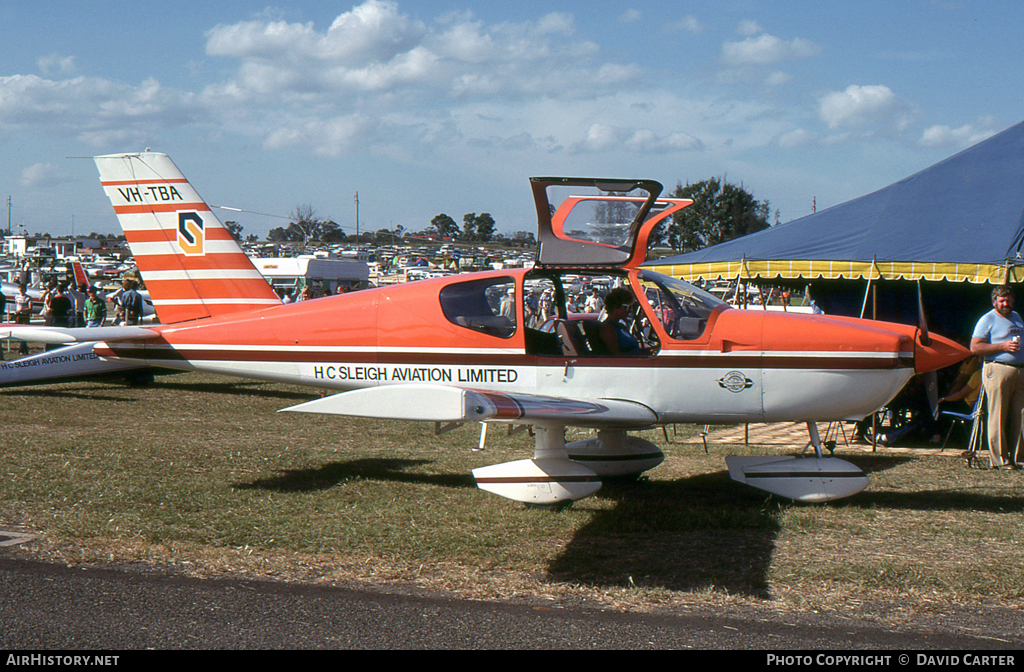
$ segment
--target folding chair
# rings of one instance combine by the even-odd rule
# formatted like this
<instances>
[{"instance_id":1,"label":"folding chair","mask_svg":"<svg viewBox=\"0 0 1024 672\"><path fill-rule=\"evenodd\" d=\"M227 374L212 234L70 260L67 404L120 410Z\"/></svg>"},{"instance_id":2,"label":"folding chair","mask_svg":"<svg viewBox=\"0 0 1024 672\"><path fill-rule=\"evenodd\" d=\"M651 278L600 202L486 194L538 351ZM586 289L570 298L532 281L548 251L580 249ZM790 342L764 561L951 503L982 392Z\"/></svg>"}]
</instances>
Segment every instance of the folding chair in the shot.
<instances>
[{"instance_id":1,"label":"folding chair","mask_svg":"<svg viewBox=\"0 0 1024 672\"><path fill-rule=\"evenodd\" d=\"M959 424L965 424L970 421L972 426L968 450L964 452L969 467L978 466L978 453L982 446L982 442L986 440L985 427L985 393L983 388L979 394L971 413L963 413L945 410L939 414L951 418L952 422L942 445L944 449L954 428Z\"/></svg>"}]
</instances>

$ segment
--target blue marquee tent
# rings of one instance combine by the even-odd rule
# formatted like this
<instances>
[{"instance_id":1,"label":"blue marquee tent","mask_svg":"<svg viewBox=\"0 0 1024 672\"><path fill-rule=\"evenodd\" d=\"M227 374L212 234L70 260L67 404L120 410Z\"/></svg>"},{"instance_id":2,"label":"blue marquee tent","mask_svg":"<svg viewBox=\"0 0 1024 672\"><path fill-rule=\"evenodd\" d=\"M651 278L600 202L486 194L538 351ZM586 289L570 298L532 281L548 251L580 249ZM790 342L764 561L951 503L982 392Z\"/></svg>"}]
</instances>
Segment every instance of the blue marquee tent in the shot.
<instances>
[{"instance_id":1,"label":"blue marquee tent","mask_svg":"<svg viewBox=\"0 0 1024 672\"><path fill-rule=\"evenodd\" d=\"M654 270L688 280L718 278L763 280L794 279L813 281L822 279L917 280L999 284L1024 281L1024 258L1022 252L1024 217L1024 123L1020 123L945 160L875 192L782 225L698 251L647 263Z\"/></svg>"}]
</instances>

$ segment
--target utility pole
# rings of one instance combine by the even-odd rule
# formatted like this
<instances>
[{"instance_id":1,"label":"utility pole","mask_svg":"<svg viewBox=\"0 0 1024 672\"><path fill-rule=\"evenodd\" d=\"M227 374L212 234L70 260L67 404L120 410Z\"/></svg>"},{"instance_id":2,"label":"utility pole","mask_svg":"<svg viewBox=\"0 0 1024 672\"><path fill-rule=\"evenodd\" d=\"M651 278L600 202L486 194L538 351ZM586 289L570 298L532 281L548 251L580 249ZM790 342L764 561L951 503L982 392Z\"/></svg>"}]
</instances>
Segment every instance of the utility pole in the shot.
<instances>
[{"instance_id":1,"label":"utility pole","mask_svg":"<svg viewBox=\"0 0 1024 672\"><path fill-rule=\"evenodd\" d=\"M356 233L357 244L358 243L359 237L359 201L358 192L356 192L354 197L355 209Z\"/></svg>"}]
</instances>

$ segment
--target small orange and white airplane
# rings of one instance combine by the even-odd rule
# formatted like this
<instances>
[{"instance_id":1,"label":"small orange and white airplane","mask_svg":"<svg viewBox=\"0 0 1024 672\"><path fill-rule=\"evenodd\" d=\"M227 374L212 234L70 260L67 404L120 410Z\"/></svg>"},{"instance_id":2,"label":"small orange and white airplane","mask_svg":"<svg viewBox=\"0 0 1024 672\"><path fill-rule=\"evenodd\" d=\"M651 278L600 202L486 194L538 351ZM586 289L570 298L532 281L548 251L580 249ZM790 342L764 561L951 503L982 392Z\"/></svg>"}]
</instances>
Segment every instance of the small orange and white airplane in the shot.
<instances>
[{"instance_id":1,"label":"small orange and white airplane","mask_svg":"<svg viewBox=\"0 0 1024 672\"><path fill-rule=\"evenodd\" d=\"M664 454L652 443L627 432L672 423L807 422L815 457L727 457L732 478L799 501L824 501L860 492L869 480L858 467L823 454L814 422L863 418L892 399L912 376L954 364L969 353L950 339L919 334L917 327L847 318L737 310L690 284L640 268L652 228L691 201L661 197L662 186L654 181L553 178L532 178L539 227L537 264L532 268L464 274L284 305L168 156L150 152L95 157L102 180L163 324L153 326L64 329L3 325L0 336L72 345L49 355L82 349L93 367L149 367L208 372L337 390L337 394L282 410L442 423L483 422L533 426L534 457L473 471L479 488L528 504L558 506L594 494L605 477L636 475L661 463ZM632 353L610 355L597 319L573 319L572 294L590 283L626 289L632 302L624 325L614 332ZM595 439L565 443L568 426L597 429Z\"/></svg>"}]
</instances>

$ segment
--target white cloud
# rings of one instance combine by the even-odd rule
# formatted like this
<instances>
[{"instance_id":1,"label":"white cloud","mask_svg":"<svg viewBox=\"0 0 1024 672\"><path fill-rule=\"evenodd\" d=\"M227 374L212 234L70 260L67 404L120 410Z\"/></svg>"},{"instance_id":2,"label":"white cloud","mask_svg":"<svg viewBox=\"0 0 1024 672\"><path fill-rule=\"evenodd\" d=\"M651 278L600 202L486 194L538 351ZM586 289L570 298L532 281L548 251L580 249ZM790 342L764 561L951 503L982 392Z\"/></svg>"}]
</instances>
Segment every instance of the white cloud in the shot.
<instances>
[{"instance_id":1,"label":"white cloud","mask_svg":"<svg viewBox=\"0 0 1024 672\"><path fill-rule=\"evenodd\" d=\"M665 25L665 29L669 31L683 31L695 34L703 32L706 28L695 16L689 15L678 20L669 22Z\"/></svg>"},{"instance_id":2,"label":"white cloud","mask_svg":"<svg viewBox=\"0 0 1024 672\"><path fill-rule=\"evenodd\" d=\"M596 71L596 81L605 85L618 85L640 77L643 71L638 67L630 65L608 64L604 64Z\"/></svg>"},{"instance_id":3,"label":"white cloud","mask_svg":"<svg viewBox=\"0 0 1024 672\"><path fill-rule=\"evenodd\" d=\"M402 14L396 2L369 0L337 17L326 32L318 32L312 24L250 21L232 25L219 25L207 33L207 54L234 59L239 63L234 78L208 89L210 97L241 100L261 99L269 103L300 95L303 103L339 104L367 91L422 95L427 90L437 95L514 95L542 91L552 95L577 95L581 88L607 83L607 64L591 68L598 46L574 38L574 17L555 11L528 22L485 25L468 14L450 15L429 25Z\"/></svg>"},{"instance_id":4,"label":"white cloud","mask_svg":"<svg viewBox=\"0 0 1024 672\"><path fill-rule=\"evenodd\" d=\"M212 109L222 110L230 123L249 132L263 126L265 147L310 146L315 152L336 155L354 147L395 147L402 139L428 145L438 140L493 145L496 138L518 138L515 144L524 145L524 138L542 138L545 147L567 146L579 141L580 125L573 126L574 137L555 136L537 127L510 128L473 123L474 131L452 129L452 116L467 124L459 110L483 102L521 109L536 100L557 99L566 115L576 103L640 86L645 72L634 64L601 60L598 44L576 38L573 15L553 11L532 21L486 24L467 12L446 15L430 23L408 18L393 1L369 0L338 17L327 31L319 31L311 24L289 24L279 21L249 21L215 27L207 33L207 54L235 61L235 71L222 82L206 87L201 98ZM672 139L673 130L655 134L665 145L685 145L684 140ZM359 137L344 131L358 119ZM264 119L273 116L273 126Z\"/></svg>"},{"instance_id":5,"label":"white cloud","mask_svg":"<svg viewBox=\"0 0 1024 672\"><path fill-rule=\"evenodd\" d=\"M335 157L343 155L355 146L364 146L366 139L365 134L368 130L367 119L358 115L350 115L323 120L309 119L288 123L271 132L264 141L264 147L268 149L283 149L296 146L310 146L314 148L314 153L322 156Z\"/></svg>"},{"instance_id":6,"label":"white cloud","mask_svg":"<svg viewBox=\"0 0 1024 672\"><path fill-rule=\"evenodd\" d=\"M397 3L378 0L368 0L362 4L338 16L325 33L317 32L312 23L292 24L282 21L250 21L232 25L219 25L207 32L207 53L216 56L227 56L246 59L272 59L294 64L310 61L337 64L376 62L387 60L409 49L426 30L424 25L400 14Z\"/></svg>"},{"instance_id":7,"label":"white cloud","mask_svg":"<svg viewBox=\"0 0 1024 672\"><path fill-rule=\"evenodd\" d=\"M876 123L892 123L900 127L905 126L907 118L906 113L907 106L901 102L894 92L884 85L871 85L865 86L851 85L843 91L827 93L819 98L819 115L828 125L830 129L842 126L864 126Z\"/></svg>"},{"instance_id":8,"label":"white cloud","mask_svg":"<svg viewBox=\"0 0 1024 672\"><path fill-rule=\"evenodd\" d=\"M571 14L554 12L546 15L541 18L538 23L538 32L542 34L559 34L567 36L572 34L575 30L575 22Z\"/></svg>"},{"instance_id":9,"label":"white cloud","mask_svg":"<svg viewBox=\"0 0 1024 672\"><path fill-rule=\"evenodd\" d=\"M578 36L572 15L554 12L523 22L486 23L465 12L422 21L403 14L395 2L368 0L337 17L328 28L282 20L279 14L214 27L207 32L205 72L227 73L198 92L168 88L153 78L134 85L101 78L18 75L0 78L0 137L27 129L53 136L68 136L109 151L159 144L162 132L193 125L211 136L231 133L250 138L269 150L297 150L328 157L362 154L427 164L461 147L570 154L610 149L627 154L686 152L767 145L783 131L763 104L686 95L686 85L658 86L640 66L603 57L599 45ZM777 73L766 78L780 84L786 77ZM702 29L694 18L687 29Z\"/></svg>"},{"instance_id":10,"label":"white cloud","mask_svg":"<svg viewBox=\"0 0 1024 672\"><path fill-rule=\"evenodd\" d=\"M983 117L971 124L966 124L957 128L953 128L943 125L934 125L924 130L920 141L920 145L938 147L967 147L977 143L995 134L994 119L990 117Z\"/></svg>"},{"instance_id":11,"label":"white cloud","mask_svg":"<svg viewBox=\"0 0 1024 672\"><path fill-rule=\"evenodd\" d=\"M32 75L0 77L0 126L6 133L31 129L44 129L47 134L75 137L92 145L100 145L113 140L141 142L154 132L197 120L206 114L190 93L164 89L156 80L149 79L138 86L125 85L98 78L79 77L61 80L51 80Z\"/></svg>"},{"instance_id":12,"label":"white cloud","mask_svg":"<svg viewBox=\"0 0 1024 672\"><path fill-rule=\"evenodd\" d=\"M57 54L37 58L37 64L41 71L44 75L57 74L67 75L75 72L75 58L72 56L64 56Z\"/></svg>"},{"instance_id":13,"label":"white cloud","mask_svg":"<svg viewBox=\"0 0 1024 672\"><path fill-rule=\"evenodd\" d=\"M22 171L20 183L23 187L30 188L53 185L63 182L65 178L57 166L51 163L38 163L26 168Z\"/></svg>"},{"instance_id":14,"label":"white cloud","mask_svg":"<svg viewBox=\"0 0 1024 672\"><path fill-rule=\"evenodd\" d=\"M639 21L642 17L642 12L637 9L628 9L619 17L618 22L621 24L627 24Z\"/></svg>"},{"instance_id":15,"label":"white cloud","mask_svg":"<svg viewBox=\"0 0 1024 672\"><path fill-rule=\"evenodd\" d=\"M763 29L756 21L750 20L742 20L739 24L736 30L737 33L742 35L751 36L755 35L763 31Z\"/></svg>"},{"instance_id":16,"label":"white cloud","mask_svg":"<svg viewBox=\"0 0 1024 672\"><path fill-rule=\"evenodd\" d=\"M601 152L613 149L621 149L630 152L642 152L695 151L703 149L703 145L699 139L682 132L659 134L648 128L637 129L618 127L605 124L596 123L589 126L584 140L573 147L575 152Z\"/></svg>"},{"instance_id":17,"label":"white cloud","mask_svg":"<svg viewBox=\"0 0 1024 672\"><path fill-rule=\"evenodd\" d=\"M809 145L814 143L817 139L815 135L801 128L782 134L778 139L778 145L783 148L791 148Z\"/></svg>"},{"instance_id":18,"label":"white cloud","mask_svg":"<svg viewBox=\"0 0 1024 672\"><path fill-rule=\"evenodd\" d=\"M389 90L407 84L413 85L430 81L433 77L439 64L438 56L422 46L417 46L409 51L395 56L389 63L373 63L361 68L340 69L325 78L325 82L336 84L344 88L350 88L362 91L376 91Z\"/></svg>"},{"instance_id":19,"label":"white cloud","mask_svg":"<svg viewBox=\"0 0 1024 672\"><path fill-rule=\"evenodd\" d=\"M770 34L765 33L755 37L750 37L739 42L725 42L722 47L721 58L726 65L732 66L759 65L815 56L821 53L821 47L809 40L798 38L788 41L783 40Z\"/></svg>"},{"instance_id":20,"label":"white cloud","mask_svg":"<svg viewBox=\"0 0 1024 672\"><path fill-rule=\"evenodd\" d=\"M555 11L526 22L487 24L466 13L447 15L427 24L404 15L393 1L369 0L336 18L325 31L309 23L289 23L274 17L215 26L206 33L208 56L234 69L198 93L169 89L153 78L134 85L100 78L47 78L34 75L0 76L0 137L25 130L74 137L85 143L114 150L155 143L163 130L203 123L211 133L236 133L255 138L267 149L297 148L332 157L363 151L391 156L444 145L484 144L558 151L582 141L587 125L580 125L580 110L585 108L589 123L605 122L623 129L618 110L591 102L619 93L645 88L644 71L634 64L600 59L598 45L576 37L573 16ZM626 147L689 150L695 144L672 119L663 119L623 132ZM476 109L494 110L491 122L464 112ZM58 68L59 57L45 61L47 68Z\"/></svg>"}]
</instances>

